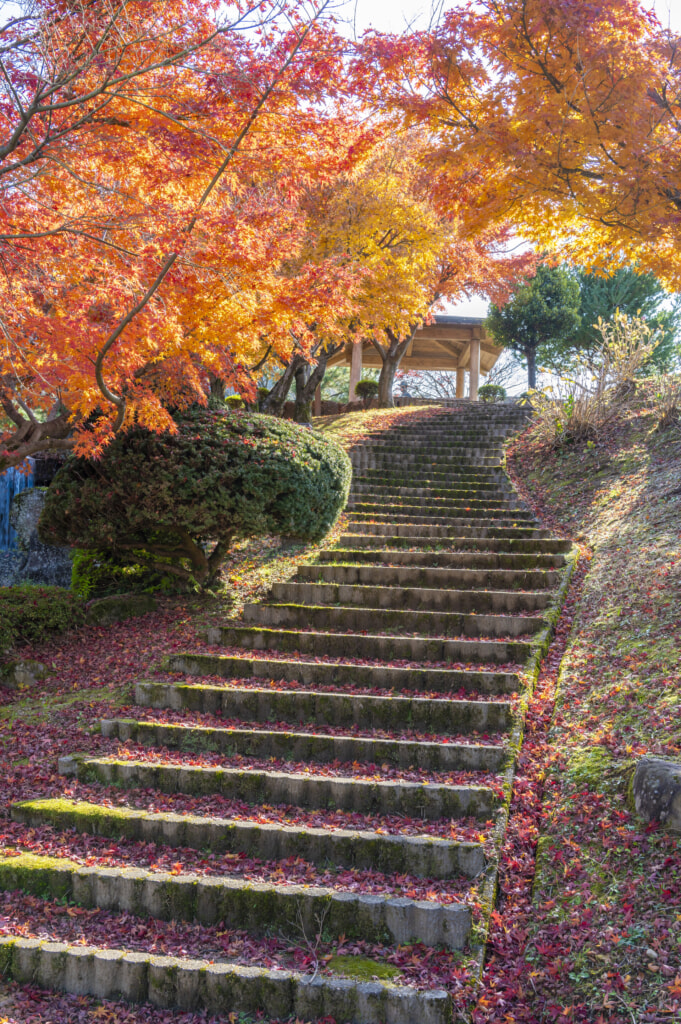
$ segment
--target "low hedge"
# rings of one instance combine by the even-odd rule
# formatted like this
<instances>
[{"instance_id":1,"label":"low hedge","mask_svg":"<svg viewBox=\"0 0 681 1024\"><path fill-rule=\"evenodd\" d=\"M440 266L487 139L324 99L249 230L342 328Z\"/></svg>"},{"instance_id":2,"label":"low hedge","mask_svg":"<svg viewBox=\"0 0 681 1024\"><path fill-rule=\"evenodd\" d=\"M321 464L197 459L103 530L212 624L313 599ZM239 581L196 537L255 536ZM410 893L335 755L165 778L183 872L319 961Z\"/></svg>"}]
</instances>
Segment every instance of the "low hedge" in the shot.
<instances>
[{"instance_id":1,"label":"low hedge","mask_svg":"<svg viewBox=\"0 0 681 1024\"><path fill-rule=\"evenodd\" d=\"M58 587L24 584L0 589L0 651L4 651L22 643L39 643L51 634L56 634L83 624L86 614L84 601L67 589Z\"/></svg>"}]
</instances>

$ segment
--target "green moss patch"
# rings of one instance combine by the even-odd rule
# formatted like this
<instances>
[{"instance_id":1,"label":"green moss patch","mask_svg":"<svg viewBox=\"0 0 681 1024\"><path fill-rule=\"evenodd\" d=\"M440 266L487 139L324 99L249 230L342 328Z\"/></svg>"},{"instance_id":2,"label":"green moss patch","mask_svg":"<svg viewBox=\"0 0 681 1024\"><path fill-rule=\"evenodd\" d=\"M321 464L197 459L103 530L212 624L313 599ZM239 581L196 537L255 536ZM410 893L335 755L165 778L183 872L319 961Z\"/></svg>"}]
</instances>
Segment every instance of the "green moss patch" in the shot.
<instances>
[{"instance_id":1,"label":"green moss patch","mask_svg":"<svg viewBox=\"0 0 681 1024\"><path fill-rule=\"evenodd\" d=\"M331 958L326 965L332 972L361 981L369 981L373 979L386 980L394 979L401 974L400 969L389 964L358 956L348 955L338 955Z\"/></svg>"}]
</instances>

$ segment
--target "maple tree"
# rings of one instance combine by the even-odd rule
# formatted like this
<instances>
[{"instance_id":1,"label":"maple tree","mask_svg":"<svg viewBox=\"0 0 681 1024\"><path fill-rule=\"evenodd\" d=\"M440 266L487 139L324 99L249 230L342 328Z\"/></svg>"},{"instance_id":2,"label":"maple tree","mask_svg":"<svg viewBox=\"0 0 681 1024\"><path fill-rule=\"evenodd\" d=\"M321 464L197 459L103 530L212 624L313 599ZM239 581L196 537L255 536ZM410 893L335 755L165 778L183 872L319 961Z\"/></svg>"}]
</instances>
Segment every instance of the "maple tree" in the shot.
<instances>
[{"instance_id":1,"label":"maple tree","mask_svg":"<svg viewBox=\"0 0 681 1024\"><path fill-rule=\"evenodd\" d=\"M322 346L327 357L349 338L356 344L369 339L382 359L378 397L380 406L391 407L395 374L416 330L447 302L477 291L502 300L522 274L531 272L535 261L532 253L508 254L509 229L506 225L483 228L476 222L469 227L468 219L475 208L475 191L472 187L440 204L437 179L423 162L428 140L418 131L396 140L390 135L385 122L369 145L365 158L351 171L313 197L308 245L313 259L337 253L354 285L342 318L336 320L336 333L327 334ZM324 369L319 362L307 385L306 399L310 400Z\"/></svg>"},{"instance_id":2,"label":"maple tree","mask_svg":"<svg viewBox=\"0 0 681 1024\"><path fill-rule=\"evenodd\" d=\"M417 34L408 41L380 37L372 42L372 58L388 94L388 102L412 123L426 123L433 134L435 164L443 168L451 189L469 174L482 173L486 183L479 214L497 221L511 218L521 234L579 264L605 269L637 261L643 270L653 272L669 287L678 288L681 281L681 248L677 229L681 195L678 184L681 148L679 107L681 66L678 41L638 0L616 0L608 4L575 3L571 0L486 0L474 6L448 10L434 32Z\"/></svg>"},{"instance_id":3,"label":"maple tree","mask_svg":"<svg viewBox=\"0 0 681 1024\"><path fill-rule=\"evenodd\" d=\"M7 100L0 115L0 138L5 142L1 243L4 347L0 369L0 399L5 416L0 467L17 464L36 451L73 447L96 454L117 429L136 423L160 430L173 428L169 409L204 400L208 377L252 388L248 367L270 346L288 355L292 329L298 329L306 346L305 317L321 315L338 275L331 265L300 267L295 280L280 273L281 261L299 236L296 189L313 175L323 177L338 160L339 134L347 128L324 107L341 50L322 1L305 5L282 2L224 7L209 0L191 0L175 5L145 2L73 3L45 0L2 28Z\"/></svg>"}]
</instances>

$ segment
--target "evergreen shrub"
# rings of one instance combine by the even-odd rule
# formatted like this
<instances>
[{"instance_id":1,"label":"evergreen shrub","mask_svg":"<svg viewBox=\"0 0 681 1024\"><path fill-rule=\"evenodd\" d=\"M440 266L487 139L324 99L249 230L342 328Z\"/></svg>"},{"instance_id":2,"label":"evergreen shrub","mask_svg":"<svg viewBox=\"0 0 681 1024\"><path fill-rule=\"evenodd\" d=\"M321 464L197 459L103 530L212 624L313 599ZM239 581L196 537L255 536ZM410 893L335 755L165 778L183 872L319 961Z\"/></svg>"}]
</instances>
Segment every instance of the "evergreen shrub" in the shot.
<instances>
[{"instance_id":1,"label":"evergreen shrub","mask_svg":"<svg viewBox=\"0 0 681 1024\"><path fill-rule=\"evenodd\" d=\"M204 587L213 582L234 539L273 534L308 540L319 540L329 530L347 501L352 469L346 453L333 441L285 421L251 412L216 412L196 407L177 417L178 434L156 434L138 427L114 439L97 462L71 457L55 478L47 496L40 522L40 536L47 542L97 551L120 560L127 558L161 573L168 572Z\"/></svg>"},{"instance_id":2,"label":"evergreen shrub","mask_svg":"<svg viewBox=\"0 0 681 1024\"><path fill-rule=\"evenodd\" d=\"M34 643L43 641L47 635L59 633L82 624L85 619L85 606L82 600L65 588L27 584L0 588L0 651L5 651L21 643Z\"/></svg>"},{"instance_id":3,"label":"evergreen shrub","mask_svg":"<svg viewBox=\"0 0 681 1024\"><path fill-rule=\"evenodd\" d=\"M503 401L506 397L506 391L504 387L500 385L491 384L487 384L481 386L478 390L478 397L480 401L488 403L494 403L498 401Z\"/></svg>"}]
</instances>

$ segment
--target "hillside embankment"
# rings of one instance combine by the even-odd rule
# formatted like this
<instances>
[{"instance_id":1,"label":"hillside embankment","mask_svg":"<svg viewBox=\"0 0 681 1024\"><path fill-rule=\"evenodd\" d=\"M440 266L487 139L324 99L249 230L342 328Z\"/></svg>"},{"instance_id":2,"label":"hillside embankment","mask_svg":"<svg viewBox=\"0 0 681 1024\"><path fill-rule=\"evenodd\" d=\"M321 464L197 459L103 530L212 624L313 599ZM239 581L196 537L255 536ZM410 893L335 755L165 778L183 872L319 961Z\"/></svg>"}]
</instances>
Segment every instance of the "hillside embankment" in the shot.
<instances>
[{"instance_id":1,"label":"hillside embankment","mask_svg":"<svg viewBox=\"0 0 681 1024\"><path fill-rule=\"evenodd\" d=\"M515 484L545 524L576 541L583 550L582 578L571 609L572 625L564 644L544 746L528 777L542 808L533 821L537 853L535 871L524 873L525 897L510 914L523 884L501 896L495 948L507 954L503 993L510 1017L498 1017L502 975L493 953L478 1019L525 1021L656 1022L681 1020L681 853L679 836L642 821L634 812L629 790L636 761L647 753L681 760L681 431L678 426L659 432L653 402L644 400L593 441L552 451L529 430L509 446L508 467Z\"/></svg>"}]
</instances>

